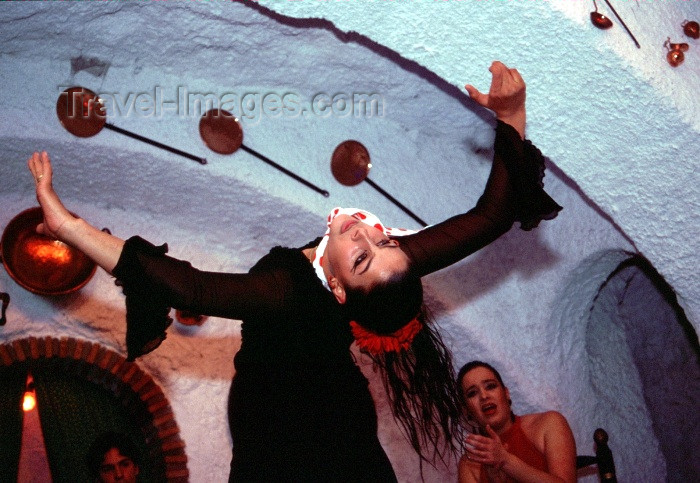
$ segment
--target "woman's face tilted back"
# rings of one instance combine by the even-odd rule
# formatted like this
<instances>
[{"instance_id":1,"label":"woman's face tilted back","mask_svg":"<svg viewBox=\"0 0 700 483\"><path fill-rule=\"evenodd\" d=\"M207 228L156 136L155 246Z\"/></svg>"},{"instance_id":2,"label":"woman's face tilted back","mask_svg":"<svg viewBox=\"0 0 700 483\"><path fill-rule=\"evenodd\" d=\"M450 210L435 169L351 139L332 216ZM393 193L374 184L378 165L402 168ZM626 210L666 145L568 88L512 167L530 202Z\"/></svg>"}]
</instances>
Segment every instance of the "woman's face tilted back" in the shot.
<instances>
[{"instance_id":1,"label":"woman's face tilted back","mask_svg":"<svg viewBox=\"0 0 700 483\"><path fill-rule=\"evenodd\" d=\"M478 366L467 372L462 378L461 386L468 417L483 429L488 423L496 432L503 430L510 422L511 409L509 401L510 397L508 389L501 384L493 372L485 367Z\"/></svg>"},{"instance_id":2,"label":"woman's face tilted back","mask_svg":"<svg viewBox=\"0 0 700 483\"><path fill-rule=\"evenodd\" d=\"M362 222L358 219L348 215L339 215L331 222L328 243L324 256L323 268L332 291L340 303L345 303L346 297L345 288L367 289L382 281L389 279L393 274L406 271L409 265L408 256L400 249L397 241L391 239L378 229Z\"/></svg>"}]
</instances>

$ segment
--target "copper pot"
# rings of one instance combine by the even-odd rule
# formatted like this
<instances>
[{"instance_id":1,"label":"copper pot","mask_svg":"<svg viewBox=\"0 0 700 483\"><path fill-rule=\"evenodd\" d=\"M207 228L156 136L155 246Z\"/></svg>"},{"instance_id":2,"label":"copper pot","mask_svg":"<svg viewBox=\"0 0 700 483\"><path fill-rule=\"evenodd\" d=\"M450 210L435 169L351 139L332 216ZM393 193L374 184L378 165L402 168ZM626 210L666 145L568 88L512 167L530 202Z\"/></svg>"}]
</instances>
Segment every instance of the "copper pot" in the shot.
<instances>
[{"instance_id":1,"label":"copper pot","mask_svg":"<svg viewBox=\"0 0 700 483\"><path fill-rule=\"evenodd\" d=\"M84 254L60 241L36 232L36 226L43 221L42 211L38 206L21 212L11 220L4 230L0 243L0 252L3 264L9 275L21 286L31 292L42 295L60 295L75 292L87 284L96 271L96 264Z\"/></svg>"}]
</instances>

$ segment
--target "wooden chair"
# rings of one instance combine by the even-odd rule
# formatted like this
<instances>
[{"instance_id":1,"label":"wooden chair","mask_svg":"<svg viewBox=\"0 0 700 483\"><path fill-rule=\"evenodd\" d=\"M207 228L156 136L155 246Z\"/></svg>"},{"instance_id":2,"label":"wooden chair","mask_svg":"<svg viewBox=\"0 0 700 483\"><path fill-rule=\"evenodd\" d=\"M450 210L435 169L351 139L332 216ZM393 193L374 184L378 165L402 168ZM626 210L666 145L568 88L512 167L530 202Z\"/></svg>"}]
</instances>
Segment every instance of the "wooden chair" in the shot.
<instances>
[{"instance_id":1,"label":"wooden chair","mask_svg":"<svg viewBox=\"0 0 700 483\"><path fill-rule=\"evenodd\" d=\"M596 445L596 456L579 455L576 459L577 469L597 464L599 477L601 482L610 483L617 483L614 462L612 453L608 445L608 435L606 431L601 428L597 428L594 433L593 438Z\"/></svg>"}]
</instances>

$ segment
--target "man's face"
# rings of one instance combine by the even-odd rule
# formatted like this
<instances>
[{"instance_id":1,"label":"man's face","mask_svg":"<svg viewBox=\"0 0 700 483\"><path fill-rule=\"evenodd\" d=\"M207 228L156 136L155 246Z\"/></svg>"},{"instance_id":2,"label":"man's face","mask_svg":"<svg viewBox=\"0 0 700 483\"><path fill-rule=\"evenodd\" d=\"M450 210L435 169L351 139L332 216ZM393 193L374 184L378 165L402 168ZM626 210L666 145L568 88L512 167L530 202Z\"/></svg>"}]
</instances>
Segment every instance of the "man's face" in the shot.
<instances>
[{"instance_id":1,"label":"man's face","mask_svg":"<svg viewBox=\"0 0 700 483\"><path fill-rule=\"evenodd\" d=\"M135 483L137 475L139 474L139 467L130 458L125 456L120 453L118 448L112 448L105 453L100 469L100 480L104 483L120 482L125 483Z\"/></svg>"}]
</instances>

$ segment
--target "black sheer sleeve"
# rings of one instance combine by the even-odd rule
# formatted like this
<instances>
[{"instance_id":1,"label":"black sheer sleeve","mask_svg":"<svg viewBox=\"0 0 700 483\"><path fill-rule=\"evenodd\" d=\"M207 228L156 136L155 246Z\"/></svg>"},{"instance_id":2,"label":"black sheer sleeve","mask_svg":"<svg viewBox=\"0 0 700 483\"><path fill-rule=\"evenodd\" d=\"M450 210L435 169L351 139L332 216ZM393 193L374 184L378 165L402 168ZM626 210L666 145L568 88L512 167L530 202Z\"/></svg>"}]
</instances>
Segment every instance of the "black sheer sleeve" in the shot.
<instances>
[{"instance_id":1,"label":"black sheer sleeve","mask_svg":"<svg viewBox=\"0 0 700 483\"><path fill-rule=\"evenodd\" d=\"M173 320L168 316L171 307L190 311L198 314L237 319L244 319L251 315L277 310L281 306L289 280L284 271L239 274L208 272L193 268L190 263L167 256L167 244L157 247L139 237L131 237L125 244L119 260L112 272L126 295L127 323L127 348L129 360L154 350L165 338L165 330Z\"/></svg>"},{"instance_id":2,"label":"black sheer sleeve","mask_svg":"<svg viewBox=\"0 0 700 483\"><path fill-rule=\"evenodd\" d=\"M496 129L493 164L484 192L473 209L411 235L398 237L402 248L412 260L412 266L420 277L453 264L488 244L509 230L515 221L519 221L522 230L529 230L537 226L541 220L553 219L562 208L543 190L544 159L540 151L527 140L523 141L515 129L499 120Z\"/></svg>"}]
</instances>

